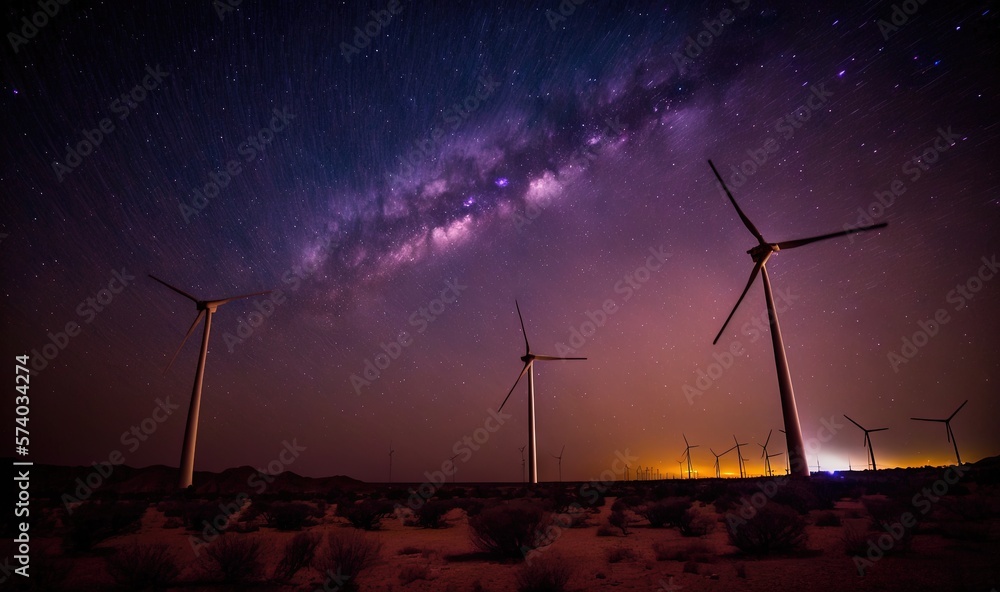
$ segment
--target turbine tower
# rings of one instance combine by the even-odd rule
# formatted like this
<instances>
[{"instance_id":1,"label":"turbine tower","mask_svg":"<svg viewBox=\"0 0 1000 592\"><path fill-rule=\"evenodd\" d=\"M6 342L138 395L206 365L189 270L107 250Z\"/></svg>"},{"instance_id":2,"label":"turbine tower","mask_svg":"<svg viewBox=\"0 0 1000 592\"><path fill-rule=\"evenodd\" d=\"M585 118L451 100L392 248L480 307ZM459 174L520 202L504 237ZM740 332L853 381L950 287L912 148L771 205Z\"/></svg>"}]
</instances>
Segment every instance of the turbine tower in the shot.
<instances>
[{"instance_id":1,"label":"turbine tower","mask_svg":"<svg viewBox=\"0 0 1000 592\"><path fill-rule=\"evenodd\" d=\"M769 476L773 476L773 471L770 464L770 458L782 455L783 453L768 454L767 449L768 443L769 445L769 440L774 430L769 430L768 437L763 445L757 444L762 447L762 457L765 461L765 475Z\"/></svg>"},{"instance_id":2,"label":"turbine tower","mask_svg":"<svg viewBox=\"0 0 1000 592\"><path fill-rule=\"evenodd\" d=\"M872 471L877 470L872 444L871 445L870 433L874 432L887 430L889 428L866 429L857 422L844 414L845 417L864 432L864 447L868 449L870 464Z\"/></svg>"},{"instance_id":3,"label":"turbine tower","mask_svg":"<svg viewBox=\"0 0 1000 592\"><path fill-rule=\"evenodd\" d=\"M392 463L394 451L391 441L390 441L388 457L389 455L389 477L388 481L390 485L392 482Z\"/></svg>"},{"instance_id":4,"label":"turbine tower","mask_svg":"<svg viewBox=\"0 0 1000 592\"><path fill-rule=\"evenodd\" d=\"M523 446L518 448L521 455L522 477L522 483L524 483L526 478L525 475L525 471L526 461L524 453L525 447Z\"/></svg>"},{"instance_id":5,"label":"turbine tower","mask_svg":"<svg viewBox=\"0 0 1000 592\"><path fill-rule=\"evenodd\" d=\"M686 446L686 447L683 453L686 458L687 463L688 479L692 478L691 476L693 471L690 451L692 448L699 447L699 445L690 445L686 438L686 436L682 433Z\"/></svg>"},{"instance_id":6,"label":"turbine tower","mask_svg":"<svg viewBox=\"0 0 1000 592\"><path fill-rule=\"evenodd\" d=\"M953 430L951 427L950 422L957 414L968 402L968 400L966 400L947 419L935 419L915 418L911 418L911 420L944 423L946 427L946 433L949 442L953 443L955 453L958 465L962 464Z\"/></svg>"},{"instance_id":7,"label":"turbine tower","mask_svg":"<svg viewBox=\"0 0 1000 592\"><path fill-rule=\"evenodd\" d=\"M535 361L576 360L583 360L587 358L573 357L561 357L532 354L524 326L523 319L519 309L519 304L515 301L526 349L525 354L520 359L525 363L517 379L505 398L498 411L501 411L522 377L528 374L528 425L529 433L528 446L529 480L531 484L538 484L537 473L536 432L535 426L533 365Z\"/></svg>"},{"instance_id":8,"label":"turbine tower","mask_svg":"<svg viewBox=\"0 0 1000 592\"><path fill-rule=\"evenodd\" d=\"M734 434L734 439L735 447L737 451L740 476L741 478L745 478L745 459L742 455L741 450L741 446L749 445L746 443L739 443Z\"/></svg>"},{"instance_id":9,"label":"turbine tower","mask_svg":"<svg viewBox=\"0 0 1000 592\"><path fill-rule=\"evenodd\" d=\"M179 486L183 489L192 486L195 454L204 374L207 356L212 319L214 314L219 307L231 301L270 293L270 290L215 300L200 300L180 289L150 274L151 278L195 303L198 314L164 371L164 374L169 369L186 342L203 318L205 322L199 359L197 365L194 384L187 419L180 466Z\"/></svg>"},{"instance_id":10,"label":"turbine tower","mask_svg":"<svg viewBox=\"0 0 1000 592\"><path fill-rule=\"evenodd\" d=\"M715 453L711 447L710 451L715 457L715 464L716 478L721 478L720 458L737 448L734 446L720 454Z\"/></svg>"},{"instance_id":11,"label":"turbine tower","mask_svg":"<svg viewBox=\"0 0 1000 592\"><path fill-rule=\"evenodd\" d=\"M562 482L561 469L561 463L563 455L565 449L565 445L563 445L560 455L556 456L557 455L551 455L558 460L559 481L560 483Z\"/></svg>"},{"instance_id":12,"label":"turbine tower","mask_svg":"<svg viewBox=\"0 0 1000 592\"><path fill-rule=\"evenodd\" d=\"M769 244L740 208L710 159L709 164L745 226L757 240L758 244L746 252L752 256L754 264L750 277L739 299L712 344L717 343L759 273L762 279L768 313L769 325L776 365L783 421L786 432L786 446L793 476L809 477L809 473L798 414L796 406L790 373L781 334L766 265L769 258L780 250L794 248L820 241L884 227L888 224L881 223L808 238Z\"/></svg>"}]
</instances>

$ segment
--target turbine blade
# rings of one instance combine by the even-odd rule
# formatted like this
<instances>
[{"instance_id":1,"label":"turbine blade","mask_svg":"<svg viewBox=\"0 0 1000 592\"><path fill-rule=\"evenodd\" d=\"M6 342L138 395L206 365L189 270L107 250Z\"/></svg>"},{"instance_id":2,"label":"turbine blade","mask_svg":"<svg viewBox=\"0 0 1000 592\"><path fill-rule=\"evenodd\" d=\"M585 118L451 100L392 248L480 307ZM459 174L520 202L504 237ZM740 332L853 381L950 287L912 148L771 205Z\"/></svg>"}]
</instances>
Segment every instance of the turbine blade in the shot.
<instances>
[{"instance_id":1,"label":"turbine blade","mask_svg":"<svg viewBox=\"0 0 1000 592\"><path fill-rule=\"evenodd\" d=\"M149 274L149 277L162 284L172 290L193 301L197 303L198 299L184 291L178 288L173 286L151 274Z\"/></svg>"},{"instance_id":2,"label":"turbine blade","mask_svg":"<svg viewBox=\"0 0 1000 592\"><path fill-rule=\"evenodd\" d=\"M682 433L682 436L684 440L687 447L690 447L689 443L686 438L686 435Z\"/></svg>"},{"instance_id":3,"label":"turbine blade","mask_svg":"<svg viewBox=\"0 0 1000 592\"><path fill-rule=\"evenodd\" d=\"M865 231L883 228L887 226L887 222L846 230L813 237L780 242L776 244L781 249L789 249L805 245L824 240L835 238Z\"/></svg>"},{"instance_id":4,"label":"turbine blade","mask_svg":"<svg viewBox=\"0 0 1000 592\"><path fill-rule=\"evenodd\" d=\"M949 416L948 420L950 421L968 402L968 400L966 400L954 413Z\"/></svg>"},{"instance_id":5,"label":"turbine blade","mask_svg":"<svg viewBox=\"0 0 1000 592\"><path fill-rule=\"evenodd\" d=\"M264 291L237 296L227 298L213 301L209 301L207 304L218 306L222 305L235 300L243 299L255 296L269 294L273 291L268 290Z\"/></svg>"},{"instance_id":6,"label":"turbine blade","mask_svg":"<svg viewBox=\"0 0 1000 592\"><path fill-rule=\"evenodd\" d=\"M724 189L729 199L735 208L742 221L747 228L762 245L766 242L760 233L740 208L733 196L715 167L713 162L709 160L710 167Z\"/></svg>"},{"instance_id":7,"label":"turbine blade","mask_svg":"<svg viewBox=\"0 0 1000 592\"><path fill-rule=\"evenodd\" d=\"M561 450L560 453L559 458L561 459L563 455L565 449L565 445L563 445Z\"/></svg>"},{"instance_id":8,"label":"turbine blade","mask_svg":"<svg viewBox=\"0 0 1000 592\"><path fill-rule=\"evenodd\" d=\"M180 345L170 360L162 374L166 374L188 339L194 331L196 327L207 314L205 310L201 310L185 335Z\"/></svg>"},{"instance_id":9,"label":"turbine blade","mask_svg":"<svg viewBox=\"0 0 1000 592\"><path fill-rule=\"evenodd\" d=\"M560 357L544 355L535 355L535 359L540 360L546 361L561 360L585 360L588 358L582 357Z\"/></svg>"},{"instance_id":10,"label":"turbine blade","mask_svg":"<svg viewBox=\"0 0 1000 592\"><path fill-rule=\"evenodd\" d=\"M515 382L508 393L500 407L499 406L498 412L501 411L522 377L526 374L532 362L526 362Z\"/></svg>"},{"instance_id":11,"label":"turbine blade","mask_svg":"<svg viewBox=\"0 0 1000 592\"><path fill-rule=\"evenodd\" d=\"M769 433L764 445L766 449L766 447L773 432L773 428L772 430L769 430Z\"/></svg>"},{"instance_id":12,"label":"turbine blade","mask_svg":"<svg viewBox=\"0 0 1000 592\"><path fill-rule=\"evenodd\" d=\"M852 423L858 427L863 430L865 430L865 428L864 428L858 423L845 414L844 415L845 419L846 418Z\"/></svg>"},{"instance_id":13,"label":"turbine blade","mask_svg":"<svg viewBox=\"0 0 1000 592\"><path fill-rule=\"evenodd\" d=\"M526 354L530 352L530 347L526 333L525 326L524 328L523 318L519 309L519 305L516 299L515 303L518 314L523 336L525 341L526 351L525 349Z\"/></svg>"},{"instance_id":14,"label":"turbine blade","mask_svg":"<svg viewBox=\"0 0 1000 592\"><path fill-rule=\"evenodd\" d=\"M741 295L723 325L719 332L713 341L713 345L717 344L718 341L725 330L736 311L743 300L763 265L763 260L756 262L748 281Z\"/></svg>"},{"instance_id":15,"label":"turbine blade","mask_svg":"<svg viewBox=\"0 0 1000 592\"><path fill-rule=\"evenodd\" d=\"M914 420L920 421L937 422L945 422L948 420L940 419L936 419L918 418L912 417L909 419Z\"/></svg>"},{"instance_id":16,"label":"turbine blade","mask_svg":"<svg viewBox=\"0 0 1000 592\"><path fill-rule=\"evenodd\" d=\"M890 428L876 428L878 429L867 430L870 432L875 432L888 430Z\"/></svg>"}]
</instances>

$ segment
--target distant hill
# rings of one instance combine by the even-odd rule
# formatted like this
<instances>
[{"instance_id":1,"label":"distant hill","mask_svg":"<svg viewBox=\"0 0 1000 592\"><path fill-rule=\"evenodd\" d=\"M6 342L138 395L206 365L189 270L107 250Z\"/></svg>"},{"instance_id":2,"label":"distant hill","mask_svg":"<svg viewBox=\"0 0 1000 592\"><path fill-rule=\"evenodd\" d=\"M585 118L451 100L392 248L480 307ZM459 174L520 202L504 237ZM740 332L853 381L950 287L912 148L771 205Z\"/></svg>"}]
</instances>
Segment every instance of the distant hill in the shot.
<instances>
[{"instance_id":1,"label":"distant hill","mask_svg":"<svg viewBox=\"0 0 1000 592\"><path fill-rule=\"evenodd\" d=\"M177 491L178 469L161 465L137 468L124 465L116 466L107 477L102 476L94 467L46 465L36 464L31 467L31 497L60 497L67 493L76 497L96 485L98 496L173 493ZM364 487L364 482L345 476L336 476L317 478L305 477L292 472L284 472L275 476L260 473L253 467L244 466L224 470L219 473L196 471L194 475L194 493L206 495L233 495L244 492L250 495L262 493L273 494L290 493L324 495L333 491L353 490Z\"/></svg>"}]
</instances>

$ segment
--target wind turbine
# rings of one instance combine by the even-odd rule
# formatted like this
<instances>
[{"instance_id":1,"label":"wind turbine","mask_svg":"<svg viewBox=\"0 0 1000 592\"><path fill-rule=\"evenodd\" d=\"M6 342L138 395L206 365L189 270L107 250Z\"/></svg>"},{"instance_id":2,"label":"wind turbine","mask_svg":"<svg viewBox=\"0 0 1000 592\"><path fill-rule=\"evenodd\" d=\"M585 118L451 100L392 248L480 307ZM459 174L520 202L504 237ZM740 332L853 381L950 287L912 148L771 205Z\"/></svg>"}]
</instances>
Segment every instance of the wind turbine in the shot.
<instances>
[{"instance_id":1,"label":"wind turbine","mask_svg":"<svg viewBox=\"0 0 1000 592\"><path fill-rule=\"evenodd\" d=\"M868 449L870 460L871 470L877 470L875 459L870 437L870 433L874 432L887 430L889 428L866 429L857 422L844 414L844 417L848 419L852 423L864 431L864 446Z\"/></svg>"},{"instance_id":2,"label":"wind turbine","mask_svg":"<svg viewBox=\"0 0 1000 592\"><path fill-rule=\"evenodd\" d=\"M693 471L690 451L692 448L699 447L699 445L690 445L686 438L687 436L682 433L686 446L686 447L683 453L686 457L688 469L688 479L691 479L691 475Z\"/></svg>"},{"instance_id":3,"label":"wind turbine","mask_svg":"<svg viewBox=\"0 0 1000 592\"><path fill-rule=\"evenodd\" d=\"M773 471L770 464L770 458L782 455L783 453L768 454L767 449L768 443L769 445L769 440L774 430L769 430L768 437L763 445L757 444L762 447L762 456L765 460L765 475L769 476L773 476Z\"/></svg>"},{"instance_id":4,"label":"wind turbine","mask_svg":"<svg viewBox=\"0 0 1000 592\"><path fill-rule=\"evenodd\" d=\"M561 473L561 463L565 447L565 445L563 445L560 455L556 456L557 455L552 455L553 457L557 459L558 463L559 471L559 480L560 484L562 482Z\"/></svg>"},{"instance_id":5,"label":"wind turbine","mask_svg":"<svg viewBox=\"0 0 1000 592\"><path fill-rule=\"evenodd\" d=\"M734 439L735 447L737 451L739 469L741 478L745 478L745 461L746 459L741 455L741 446L749 445L746 443L739 443L734 434Z\"/></svg>"},{"instance_id":6,"label":"wind turbine","mask_svg":"<svg viewBox=\"0 0 1000 592\"><path fill-rule=\"evenodd\" d=\"M951 427L950 422L957 414L968 402L968 400L966 400L947 419L935 419L915 418L911 418L911 420L921 421L936 422L944 423L946 427L946 432L949 442L953 443L958 465L962 464L957 445L957 441L955 438L954 433Z\"/></svg>"},{"instance_id":7,"label":"wind turbine","mask_svg":"<svg viewBox=\"0 0 1000 592\"><path fill-rule=\"evenodd\" d=\"M745 226L757 240L758 244L746 252L752 256L754 264L750 277L739 299L712 344L717 343L757 276L761 274L768 313L769 325L776 365L781 405L790 465L794 465L793 475L808 477L809 473L790 373L781 334L766 265L769 258L780 250L794 248L820 241L884 227L888 224L881 223L808 238L769 244L740 208L710 159L709 164Z\"/></svg>"},{"instance_id":8,"label":"wind turbine","mask_svg":"<svg viewBox=\"0 0 1000 592\"><path fill-rule=\"evenodd\" d=\"M737 448L734 446L720 454L716 454L712 448L710 448L710 452L716 457L715 464L716 478L721 478L720 458Z\"/></svg>"},{"instance_id":9,"label":"wind turbine","mask_svg":"<svg viewBox=\"0 0 1000 592\"><path fill-rule=\"evenodd\" d=\"M214 314L219 307L231 301L270 293L270 290L215 300L200 300L180 289L150 274L151 278L195 303L198 314L164 371L166 373L189 338L203 318L205 323L201 347L187 419L180 466L180 477L179 484L182 489L192 485L194 463L203 383L212 319Z\"/></svg>"},{"instance_id":10,"label":"wind turbine","mask_svg":"<svg viewBox=\"0 0 1000 592\"><path fill-rule=\"evenodd\" d=\"M533 365L536 360L544 361L567 360L583 360L587 358L573 357L561 357L532 354L524 326L523 319L519 309L519 304L515 301L516 306L526 347L525 355L519 358L525 363L517 379L505 398L498 411L501 411L522 377L528 374L528 424L529 434L528 445L529 479L531 484L538 484L537 473L536 434L534 408L534 390Z\"/></svg>"},{"instance_id":11,"label":"wind turbine","mask_svg":"<svg viewBox=\"0 0 1000 592\"><path fill-rule=\"evenodd\" d=\"M684 460L682 456L682 459L678 461L679 465L679 474L678 478L683 480L683 464Z\"/></svg>"},{"instance_id":12,"label":"wind turbine","mask_svg":"<svg viewBox=\"0 0 1000 592\"><path fill-rule=\"evenodd\" d=\"M524 454L525 447L523 446L518 448L521 454L522 476L522 483L525 482L525 464L526 462Z\"/></svg>"},{"instance_id":13,"label":"wind turbine","mask_svg":"<svg viewBox=\"0 0 1000 592\"><path fill-rule=\"evenodd\" d=\"M393 483L392 482L392 462L394 451L390 440L389 453L389 484Z\"/></svg>"},{"instance_id":14,"label":"wind turbine","mask_svg":"<svg viewBox=\"0 0 1000 592\"><path fill-rule=\"evenodd\" d=\"M454 485L455 481L458 467L453 461L459 456L461 456L457 454L449 459L454 469L453 473L452 474L452 482Z\"/></svg>"}]
</instances>

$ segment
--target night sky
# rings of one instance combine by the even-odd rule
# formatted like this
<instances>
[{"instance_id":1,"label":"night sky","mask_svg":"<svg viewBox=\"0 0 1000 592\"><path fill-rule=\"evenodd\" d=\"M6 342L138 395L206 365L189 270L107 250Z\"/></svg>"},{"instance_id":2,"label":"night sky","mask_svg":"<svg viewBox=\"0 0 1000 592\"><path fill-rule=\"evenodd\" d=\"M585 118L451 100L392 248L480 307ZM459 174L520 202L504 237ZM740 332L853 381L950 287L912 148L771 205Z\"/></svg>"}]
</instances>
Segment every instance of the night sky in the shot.
<instances>
[{"instance_id":1,"label":"night sky","mask_svg":"<svg viewBox=\"0 0 1000 592\"><path fill-rule=\"evenodd\" d=\"M214 315L195 470L267 465L292 441L306 448L287 470L311 476L342 474L369 481L386 480L391 441L395 480L418 481L457 454L458 481L519 481L526 434L526 387L522 382L503 411L512 415L474 451L460 442L482 428L518 375L523 347L514 301L519 302L535 353L589 357L535 365L540 480L554 480L563 444L563 479L595 478L626 450L642 466L676 474L686 433L702 476L738 434L753 474L762 472L758 446L773 428L772 453L785 450L771 340L753 324L767 315L758 279L717 346L711 343L747 281L754 242L719 187L706 161L712 158L748 216L771 242L885 221L889 228L776 254L769 262L804 435L822 445L808 456L825 470L864 467L863 435L842 413L871 428L880 468L955 462L942 425L913 422L911 416L944 418L969 399L952 424L965 462L998 453L1000 285L996 270L1000 139L997 16L987 2L902 2L895 17L892 3L631 2L527 3L329 2L290 6L246 0L236 6L206 0L145 4L71 2L18 42L38 3L9 2L0 79L3 359L33 352L30 461L84 466L120 450L130 466L177 465L201 334L198 329L165 375L164 369L195 317L195 305L149 278L150 273L205 300L275 289L282 293L230 302ZM122 436L168 398L178 408L141 441ZM722 471L736 473L735 454L728 455Z\"/></svg>"}]
</instances>

